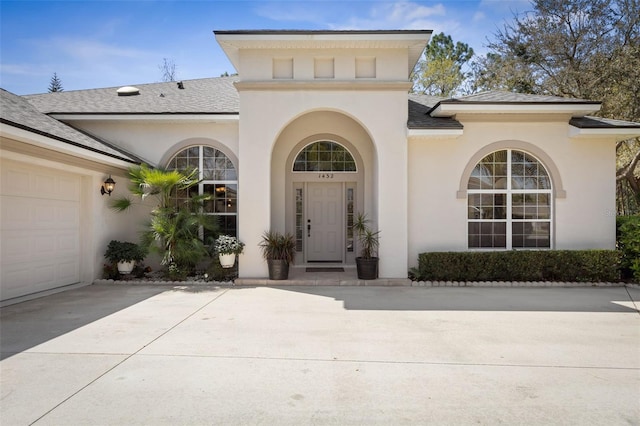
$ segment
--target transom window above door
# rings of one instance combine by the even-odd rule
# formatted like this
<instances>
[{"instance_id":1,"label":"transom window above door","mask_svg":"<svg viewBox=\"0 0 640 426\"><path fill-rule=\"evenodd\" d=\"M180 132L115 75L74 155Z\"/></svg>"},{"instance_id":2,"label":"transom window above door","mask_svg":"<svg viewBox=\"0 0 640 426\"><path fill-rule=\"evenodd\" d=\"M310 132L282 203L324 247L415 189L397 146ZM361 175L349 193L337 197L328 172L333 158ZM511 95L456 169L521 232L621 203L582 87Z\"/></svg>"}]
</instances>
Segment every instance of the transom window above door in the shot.
<instances>
[{"instance_id":1,"label":"transom window above door","mask_svg":"<svg viewBox=\"0 0 640 426\"><path fill-rule=\"evenodd\" d=\"M328 141L318 141L307 145L296 157L294 161L293 168L293 172L357 172L356 162L350 152L344 147L336 142Z\"/></svg>"}]
</instances>

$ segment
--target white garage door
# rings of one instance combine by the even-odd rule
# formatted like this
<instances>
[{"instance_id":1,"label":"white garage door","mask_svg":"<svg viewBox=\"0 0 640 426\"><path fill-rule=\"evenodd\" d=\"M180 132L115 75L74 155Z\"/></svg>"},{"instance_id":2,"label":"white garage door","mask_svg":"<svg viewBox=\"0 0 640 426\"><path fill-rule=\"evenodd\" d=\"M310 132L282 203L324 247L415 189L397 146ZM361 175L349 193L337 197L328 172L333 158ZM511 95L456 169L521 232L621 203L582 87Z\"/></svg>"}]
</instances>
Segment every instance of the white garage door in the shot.
<instances>
[{"instance_id":1,"label":"white garage door","mask_svg":"<svg viewBox=\"0 0 640 426\"><path fill-rule=\"evenodd\" d=\"M80 272L80 177L76 175L10 161L1 162L0 199L0 300L6 300L79 282Z\"/></svg>"}]
</instances>

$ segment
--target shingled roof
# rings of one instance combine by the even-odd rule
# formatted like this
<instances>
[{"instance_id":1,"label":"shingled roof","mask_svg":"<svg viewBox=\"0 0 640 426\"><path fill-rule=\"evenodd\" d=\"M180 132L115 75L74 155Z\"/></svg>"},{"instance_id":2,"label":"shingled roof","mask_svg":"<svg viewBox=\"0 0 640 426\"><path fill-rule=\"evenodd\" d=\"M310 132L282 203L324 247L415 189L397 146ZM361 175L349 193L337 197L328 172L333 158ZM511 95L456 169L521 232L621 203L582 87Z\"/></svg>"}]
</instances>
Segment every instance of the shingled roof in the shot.
<instances>
[{"instance_id":1,"label":"shingled roof","mask_svg":"<svg viewBox=\"0 0 640 426\"><path fill-rule=\"evenodd\" d=\"M135 156L76 129L42 113L22 97L0 88L0 122L18 128L92 151L132 163L141 163L140 159Z\"/></svg>"},{"instance_id":2,"label":"shingled roof","mask_svg":"<svg viewBox=\"0 0 640 426\"><path fill-rule=\"evenodd\" d=\"M464 125L452 118L433 117L429 115L429 111L444 98L433 96L417 94L409 94L408 113L408 128L413 129L462 129Z\"/></svg>"},{"instance_id":3,"label":"shingled roof","mask_svg":"<svg viewBox=\"0 0 640 426\"><path fill-rule=\"evenodd\" d=\"M198 114L239 114L239 96L234 84L240 78L236 76L187 80L180 82L166 82L134 85L139 94L127 96L119 96L117 87L62 92L24 96L40 113L57 115L72 114L102 115L115 114L146 115L150 114L163 115ZM493 91L447 99L434 96L415 94L408 94L408 118L407 125L409 129L462 129L463 125L453 117L434 116L433 111L441 105L496 105L503 104L525 105L529 104L548 105L596 105L600 102L552 96L523 94L501 91ZM614 120L608 120L591 117L571 119L572 126L583 128L635 128L639 124Z\"/></svg>"},{"instance_id":4,"label":"shingled roof","mask_svg":"<svg viewBox=\"0 0 640 426\"><path fill-rule=\"evenodd\" d=\"M612 129L616 128L619 129L623 128L632 129L640 129L640 123L618 120L596 117L586 116L584 117L578 117L570 119L570 124L575 127L585 129Z\"/></svg>"},{"instance_id":5,"label":"shingled roof","mask_svg":"<svg viewBox=\"0 0 640 426\"><path fill-rule=\"evenodd\" d=\"M233 84L239 77L228 77L210 78L187 80L180 82L168 82L132 85L139 90L139 95L119 96L117 92L118 87L84 90L58 92L50 94L31 95L23 96L40 111L47 114L235 114L239 113L239 96Z\"/></svg>"},{"instance_id":6,"label":"shingled roof","mask_svg":"<svg viewBox=\"0 0 640 426\"><path fill-rule=\"evenodd\" d=\"M521 104L525 103L552 104L560 103L599 104L600 102L586 100L582 99L561 97L557 96L527 94L502 91L490 91L443 100L440 103L473 103L478 104L489 103L493 104L498 103L514 103Z\"/></svg>"}]
</instances>

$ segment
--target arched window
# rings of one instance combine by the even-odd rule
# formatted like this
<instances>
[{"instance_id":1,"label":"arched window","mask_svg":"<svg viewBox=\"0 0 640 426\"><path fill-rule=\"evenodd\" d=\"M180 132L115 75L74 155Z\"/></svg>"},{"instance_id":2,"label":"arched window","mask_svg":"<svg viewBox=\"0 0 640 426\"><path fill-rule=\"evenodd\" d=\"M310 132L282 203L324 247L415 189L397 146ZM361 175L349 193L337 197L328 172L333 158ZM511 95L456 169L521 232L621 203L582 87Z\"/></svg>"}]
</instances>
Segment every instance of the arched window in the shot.
<instances>
[{"instance_id":1,"label":"arched window","mask_svg":"<svg viewBox=\"0 0 640 426\"><path fill-rule=\"evenodd\" d=\"M357 172L356 163L350 152L344 147L336 142L326 141L319 141L308 145L296 156L293 166L293 172Z\"/></svg>"},{"instance_id":2,"label":"arched window","mask_svg":"<svg viewBox=\"0 0 640 426\"><path fill-rule=\"evenodd\" d=\"M236 168L230 159L221 151L212 147L200 145L186 148L174 156L168 163L167 168L182 171L197 168L201 182L189 190L176 194L176 202L184 201L194 195L210 195L210 200L205 202L204 209L207 214L218 216L221 232L230 235L237 236L237 193L238 185Z\"/></svg>"},{"instance_id":3,"label":"arched window","mask_svg":"<svg viewBox=\"0 0 640 426\"><path fill-rule=\"evenodd\" d=\"M497 248L508 249L531 248L551 248L552 189L549 175L543 164L530 154L517 150L507 149L494 152L483 158L474 168L469 179L467 188L468 204L468 248Z\"/></svg>"}]
</instances>

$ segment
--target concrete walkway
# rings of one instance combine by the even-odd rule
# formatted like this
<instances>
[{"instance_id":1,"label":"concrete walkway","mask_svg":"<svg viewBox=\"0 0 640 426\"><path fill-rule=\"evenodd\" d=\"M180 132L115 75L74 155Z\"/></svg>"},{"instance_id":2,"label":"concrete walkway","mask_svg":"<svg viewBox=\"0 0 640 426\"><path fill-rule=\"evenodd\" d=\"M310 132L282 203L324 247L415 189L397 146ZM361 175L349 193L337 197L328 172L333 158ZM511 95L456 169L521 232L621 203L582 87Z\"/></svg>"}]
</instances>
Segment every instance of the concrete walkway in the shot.
<instances>
[{"instance_id":1,"label":"concrete walkway","mask_svg":"<svg viewBox=\"0 0 640 426\"><path fill-rule=\"evenodd\" d=\"M640 424L640 288L459 288L387 287L194 287L94 285L7 307L0 310L0 425L180 425L425 424L545 424L607 425Z\"/></svg>"}]
</instances>

